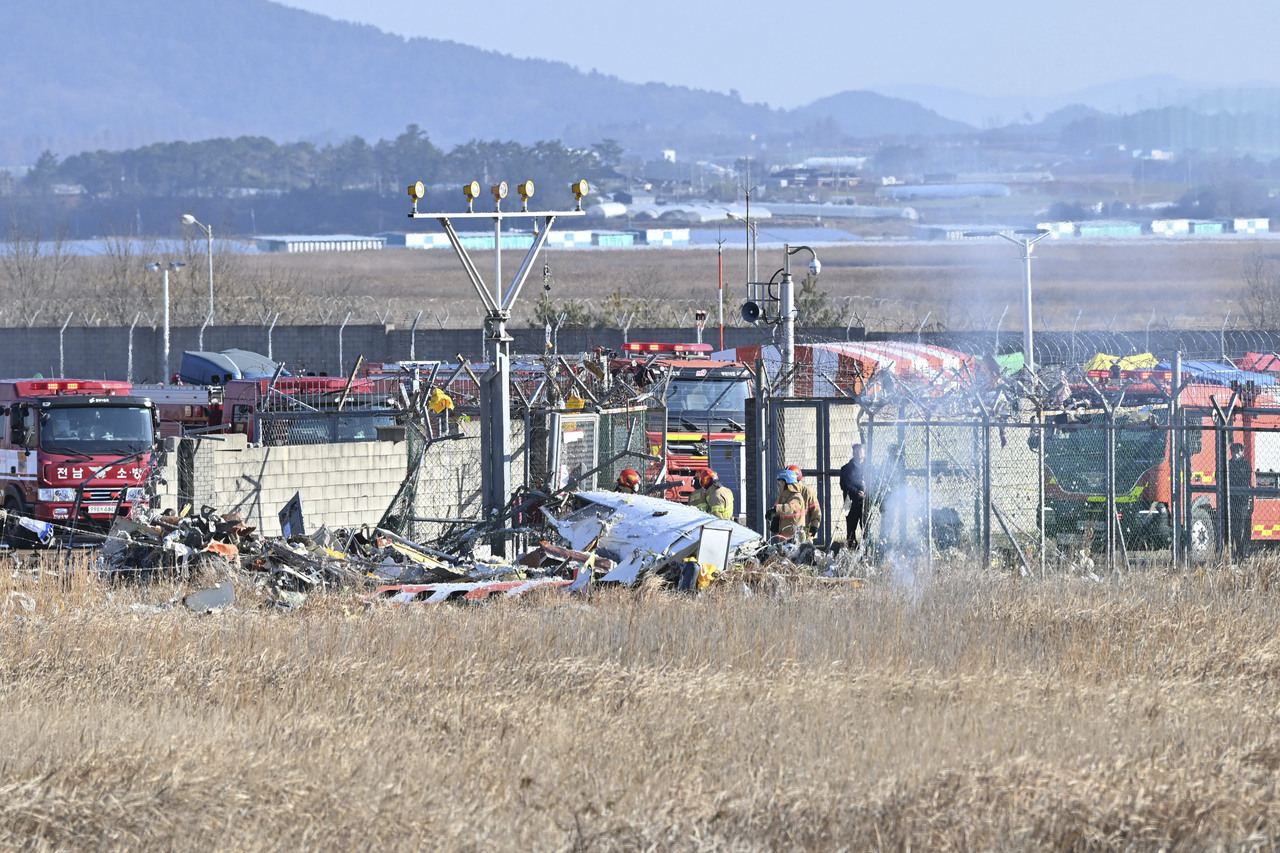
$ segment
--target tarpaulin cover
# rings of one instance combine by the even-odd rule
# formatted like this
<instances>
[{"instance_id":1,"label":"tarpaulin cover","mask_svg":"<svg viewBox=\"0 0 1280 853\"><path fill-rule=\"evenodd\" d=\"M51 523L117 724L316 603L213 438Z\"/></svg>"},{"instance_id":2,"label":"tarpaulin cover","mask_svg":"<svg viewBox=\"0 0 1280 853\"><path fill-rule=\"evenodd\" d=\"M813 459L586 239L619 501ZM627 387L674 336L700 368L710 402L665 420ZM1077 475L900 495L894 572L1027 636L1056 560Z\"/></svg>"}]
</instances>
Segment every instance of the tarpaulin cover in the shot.
<instances>
[{"instance_id":1,"label":"tarpaulin cover","mask_svg":"<svg viewBox=\"0 0 1280 853\"><path fill-rule=\"evenodd\" d=\"M1183 361L1181 366L1184 373L1190 374L1199 382L1204 384L1229 385L1234 382L1243 383L1251 381L1258 387L1278 385L1275 376L1238 369L1235 365L1201 361ZM1173 370L1172 362L1162 362L1154 366L1158 370Z\"/></svg>"},{"instance_id":2,"label":"tarpaulin cover","mask_svg":"<svg viewBox=\"0 0 1280 853\"><path fill-rule=\"evenodd\" d=\"M1118 362L1120 370L1138 370L1157 367L1157 359L1151 352L1120 357L1102 353L1098 353L1083 366L1085 370L1096 370L1111 369Z\"/></svg>"},{"instance_id":3,"label":"tarpaulin cover","mask_svg":"<svg viewBox=\"0 0 1280 853\"><path fill-rule=\"evenodd\" d=\"M1235 360L1235 364L1239 369L1257 372L1280 372L1280 356L1273 353L1258 353L1250 352Z\"/></svg>"},{"instance_id":4,"label":"tarpaulin cover","mask_svg":"<svg viewBox=\"0 0 1280 853\"><path fill-rule=\"evenodd\" d=\"M1025 357L1023 353L1019 351L1001 355L995 356L995 360L999 366L1002 374L1009 376L1017 373L1022 370L1025 364Z\"/></svg>"}]
</instances>

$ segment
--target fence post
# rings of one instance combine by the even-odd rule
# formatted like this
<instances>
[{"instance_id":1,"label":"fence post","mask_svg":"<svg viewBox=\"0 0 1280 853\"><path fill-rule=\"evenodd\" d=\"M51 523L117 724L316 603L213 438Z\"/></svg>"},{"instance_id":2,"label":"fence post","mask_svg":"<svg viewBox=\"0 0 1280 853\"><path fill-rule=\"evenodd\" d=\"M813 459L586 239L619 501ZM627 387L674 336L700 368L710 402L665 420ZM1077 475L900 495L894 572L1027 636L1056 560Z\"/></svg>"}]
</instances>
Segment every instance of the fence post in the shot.
<instances>
[{"instance_id":1,"label":"fence post","mask_svg":"<svg viewBox=\"0 0 1280 853\"><path fill-rule=\"evenodd\" d=\"M991 528L992 513L991 508L991 434L990 419L988 414L984 409L983 417L981 451L982 457L982 484L981 488L982 516L982 546L984 558L984 568L989 569L992 563Z\"/></svg>"},{"instance_id":2,"label":"fence post","mask_svg":"<svg viewBox=\"0 0 1280 853\"><path fill-rule=\"evenodd\" d=\"M416 331L418 324L423 312L420 309L415 317L410 330L410 351L409 355L410 361L416 361Z\"/></svg>"},{"instance_id":3,"label":"fence post","mask_svg":"<svg viewBox=\"0 0 1280 853\"><path fill-rule=\"evenodd\" d=\"M71 312L67 316L66 320L62 326L59 335L59 377L66 377L64 363L64 341L65 331L75 312Z\"/></svg>"},{"instance_id":4,"label":"fence post","mask_svg":"<svg viewBox=\"0 0 1280 853\"><path fill-rule=\"evenodd\" d=\"M343 337L345 328L351 316L351 312L348 312L339 328L338 337L338 375L345 373L343 350Z\"/></svg>"},{"instance_id":5,"label":"fence post","mask_svg":"<svg viewBox=\"0 0 1280 853\"><path fill-rule=\"evenodd\" d=\"M1170 530L1171 569L1178 569L1181 549L1182 525L1182 510L1180 450L1181 442L1178 427L1179 414L1178 401L1180 386L1181 362L1181 351L1175 354L1173 364L1174 368L1169 405L1168 424L1169 435L1167 440L1170 478Z\"/></svg>"},{"instance_id":6,"label":"fence post","mask_svg":"<svg viewBox=\"0 0 1280 853\"><path fill-rule=\"evenodd\" d=\"M932 482L933 472L930 422L926 420L924 428L924 457L925 479L925 503L926 535L925 540L926 568L931 574L933 567L933 548L934 538L932 492Z\"/></svg>"},{"instance_id":7,"label":"fence post","mask_svg":"<svg viewBox=\"0 0 1280 853\"><path fill-rule=\"evenodd\" d=\"M1116 516L1115 471L1114 438L1116 425L1112 409L1108 406L1106 414L1104 441L1105 477L1105 542L1108 571L1115 572Z\"/></svg>"},{"instance_id":8,"label":"fence post","mask_svg":"<svg viewBox=\"0 0 1280 853\"><path fill-rule=\"evenodd\" d=\"M133 352L134 334L135 328L140 317L140 312L137 312L129 330L128 347L127 381L132 383L133 379Z\"/></svg>"},{"instance_id":9,"label":"fence post","mask_svg":"<svg viewBox=\"0 0 1280 853\"><path fill-rule=\"evenodd\" d=\"M748 448L750 455L747 461L748 477L746 515L750 526L767 538L767 529L765 525L767 448L773 438L768 432L770 419L766 417L765 376L763 359L757 359L755 366L755 395L752 416L752 421L754 444Z\"/></svg>"},{"instance_id":10,"label":"fence post","mask_svg":"<svg viewBox=\"0 0 1280 853\"><path fill-rule=\"evenodd\" d=\"M268 360L273 360L273 334L274 328L280 316L280 312L276 312L275 316L273 317L267 333L267 346L268 350L267 354Z\"/></svg>"},{"instance_id":11,"label":"fence post","mask_svg":"<svg viewBox=\"0 0 1280 853\"><path fill-rule=\"evenodd\" d=\"M1045 474L1046 430L1045 415L1043 409L1039 409L1037 415L1039 430L1039 438L1037 452L1038 469L1037 474L1037 490L1038 500L1037 511L1038 515L1039 559L1041 580L1046 576L1046 554L1047 544L1045 528Z\"/></svg>"}]
</instances>

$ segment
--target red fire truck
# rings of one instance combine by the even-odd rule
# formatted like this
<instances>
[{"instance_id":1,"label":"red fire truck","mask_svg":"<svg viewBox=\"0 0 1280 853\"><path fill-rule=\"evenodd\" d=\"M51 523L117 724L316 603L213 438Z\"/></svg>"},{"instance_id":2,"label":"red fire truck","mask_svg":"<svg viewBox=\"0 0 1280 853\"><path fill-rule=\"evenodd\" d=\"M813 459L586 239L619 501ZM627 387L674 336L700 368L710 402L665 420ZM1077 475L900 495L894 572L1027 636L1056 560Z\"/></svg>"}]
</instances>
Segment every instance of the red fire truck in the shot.
<instances>
[{"instance_id":1,"label":"red fire truck","mask_svg":"<svg viewBox=\"0 0 1280 853\"><path fill-rule=\"evenodd\" d=\"M1265 393L1249 382L1231 384L1184 370L1185 385L1178 396L1180 435L1178 459L1172 459L1167 423L1172 370L1146 369L1129 371L1088 371L1092 386L1073 385L1073 398L1087 400L1099 392L1112 398L1123 389L1122 407L1116 410L1114 427L1107 430L1102 409L1090 407L1048 417L1045 432L1046 498L1045 527L1047 535L1068 536L1097 527L1104 518L1106 486L1106 437L1112 434L1116 513L1126 547L1132 550L1168 548L1171 534L1170 515L1175 469L1182 487L1180 500L1189 533L1188 550L1193 561L1203 561L1211 555L1221 522L1222 469L1230 442L1242 443L1249 470L1249 483L1231 483L1242 491L1236 506L1250 506L1249 519L1233 519L1232 524L1247 523L1253 543L1280 541L1280 403L1274 393ZM1222 415L1229 417L1225 423L1216 424Z\"/></svg>"},{"instance_id":2,"label":"red fire truck","mask_svg":"<svg viewBox=\"0 0 1280 853\"><path fill-rule=\"evenodd\" d=\"M65 527L101 530L107 528L116 514L128 514L144 497L144 485L157 433L156 411L150 400L131 396L131 384L119 381L62 379L0 379L0 464L3 468L4 507L11 517L27 517ZM17 538L16 524L8 524L7 538Z\"/></svg>"},{"instance_id":3,"label":"red fire truck","mask_svg":"<svg viewBox=\"0 0 1280 853\"><path fill-rule=\"evenodd\" d=\"M708 467L709 442L717 441L745 442L746 403L750 393L751 373L742 363L709 359L712 348L709 344L636 342L623 345L622 358L615 361L613 369L633 369L639 384L646 385L669 373L670 380L666 388L666 424L651 422L646 427L650 453L661 457L665 451L667 481L671 485L666 494L668 499L685 502L694 489L693 478L697 471Z\"/></svg>"},{"instance_id":4,"label":"red fire truck","mask_svg":"<svg viewBox=\"0 0 1280 853\"><path fill-rule=\"evenodd\" d=\"M219 386L198 387L140 388L134 392L153 401L160 414L162 435L167 436L207 433L245 434L250 442L272 445L376 440L377 427L394 425L383 383L360 377L351 382L341 377L285 376L274 379L236 379Z\"/></svg>"}]
</instances>

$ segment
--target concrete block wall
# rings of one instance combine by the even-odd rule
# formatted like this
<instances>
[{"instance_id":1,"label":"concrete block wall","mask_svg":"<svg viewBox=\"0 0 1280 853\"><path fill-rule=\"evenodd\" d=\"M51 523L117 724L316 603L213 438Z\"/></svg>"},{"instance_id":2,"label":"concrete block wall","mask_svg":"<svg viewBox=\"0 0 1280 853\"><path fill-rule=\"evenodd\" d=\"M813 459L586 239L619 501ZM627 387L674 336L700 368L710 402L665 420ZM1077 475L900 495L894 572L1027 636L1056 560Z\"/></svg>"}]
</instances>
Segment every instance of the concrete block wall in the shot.
<instances>
[{"instance_id":1,"label":"concrete block wall","mask_svg":"<svg viewBox=\"0 0 1280 853\"><path fill-rule=\"evenodd\" d=\"M300 493L307 530L311 531L323 524L331 528L375 525L392 502L408 471L408 443L387 441L278 447L248 446L244 435L230 435L219 441L213 438L168 438L157 503L162 508L180 509L188 501L196 513L206 504L221 513L239 512L266 536L280 535L278 513L296 492ZM447 518L480 516L480 451L479 424L470 422L460 425L464 438L433 443L426 451L415 510L420 516ZM513 461L513 481L522 481L522 458Z\"/></svg>"},{"instance_id":2,"label":"concrete block wall","mask_svg":"<svg viewBox=\"0 0 1280 853\"><path fill-rule=\"evenodd\" d=\"M407 469L406 442L368 442L280 447L248 446L243 436L227 436L225 441L196 438L182 439L169 456L163 478L167 481L160 499L161 506L176 508L186 492L196 512L204 505L212 506L220 513L241 512L247 524L256 526L266 536L280 535L278 513L295 493L300 493L308 531L323 525L333 528L376 524L398 490ZM184 451L191 453L190 477L179 470Z\"/></svg>"}]
</instances>

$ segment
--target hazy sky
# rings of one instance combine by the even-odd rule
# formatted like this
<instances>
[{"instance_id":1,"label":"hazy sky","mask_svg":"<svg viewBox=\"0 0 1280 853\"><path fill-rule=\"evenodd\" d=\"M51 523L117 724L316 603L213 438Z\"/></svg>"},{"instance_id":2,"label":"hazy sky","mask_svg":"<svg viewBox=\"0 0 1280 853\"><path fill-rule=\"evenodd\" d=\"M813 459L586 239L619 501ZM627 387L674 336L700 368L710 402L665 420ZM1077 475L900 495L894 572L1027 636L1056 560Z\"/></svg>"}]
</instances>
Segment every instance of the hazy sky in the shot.
<instances>
[{"instance_id":1,"label":"hazy sky","mask_svg":"<svg viewBox=\"0 0 1280 853\"><path fill-rule=\"evenodd\" d=\"M1054 3L971 0L951 3L740 0L734 3L664 0L609 4L579 0L487 0L448 3L413 0L283 0L285 4L340 19L368 23L391 33L446 39L518 56L561 60L587 71L593 69L634 82L662 82L724 92L737 88L744 100L791 108L843 90L902 84L932 84L984 95L1058 94L1126 78L1168 73L1189 81L1227 85L1280 80L1274 53L1280 40L1280 13L1268 4L1220 4L1198 0L1060 0Z\"/></svg>"}]
</instances>

